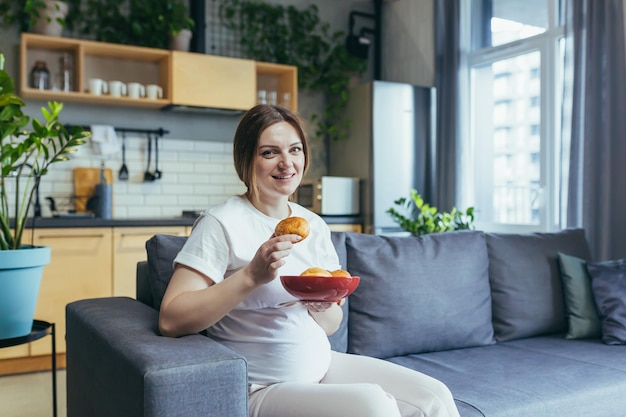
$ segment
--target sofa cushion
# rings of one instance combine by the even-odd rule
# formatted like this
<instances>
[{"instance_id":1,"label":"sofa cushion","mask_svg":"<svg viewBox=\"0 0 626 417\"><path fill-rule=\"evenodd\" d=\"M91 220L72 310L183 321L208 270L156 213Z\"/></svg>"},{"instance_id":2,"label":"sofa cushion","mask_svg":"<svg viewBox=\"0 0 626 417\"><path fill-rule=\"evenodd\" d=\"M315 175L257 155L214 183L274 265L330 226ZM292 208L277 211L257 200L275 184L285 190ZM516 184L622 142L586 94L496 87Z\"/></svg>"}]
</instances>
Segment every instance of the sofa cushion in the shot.
<instances>
[{"instance_id":1,"label":"sofa cushion","mask_svg":"<svg viewBox=\"0 0 626 417\"><path fill-rule=\"evenodd\" d=\"M151 278L150 285L153 301L153 307L158 310L159 309L166 289L173 273L173 260L182 248L187 239L187 236L179 236L158 234L150 238L146 243L147 258L149 273Z\"/></svg>"},{"instance_id":2,"label":"sofa cushion","mask_svg":"<svg viewBox=\"0 0 626 417\"><path fill-rule=\"evenodd\" d=\"M464 231L428 235L421 237L397 237L360 234L349 234L346 239L347 262L348 270L361 278L360 285L350 297L350 312L348 322L348 352L383 358L407 354L494 344L493 330L491 322L491 303L488 276L488 262L484 234L480 232Z\"/></svg>"},{"instance_id":3,"label":"sofa cushion","mask_svg":"<svg viewBox=\"0 0 626 417\"><path fill-rule=\"evenodd\" d=\"M626 259L619 259L621 260L588 263L587 268L592 278L592 286L595 299L601 317L602 325L602 339L604 343L613 345L618 344L626 344Z\"/></svg>"},{"instance_id":4,"label":"sofa cushion","mask_svg":"<svg viewBox=\"0 0 626 417\"><path fill-rule=\"evenodd\" d=\"M591 284L591 279L587 271L586 261L580 258L559 253L559 264L565 299L565 304L568 326L566 338L570 339L589 338L600 338L601 334L601 323L598 315Z\"/></svg>"},{"instance_id":5,"label":"sofa cushion","mask_svg":"<svg viewBox=\"0 0 626 417\"><path fill-rule=\"evenodd\" d=\"M387 359L392 362L420 371L445 383L459 403L465 403L480 411L482 416L497 417L575 416L622 417L626 408L626 386L624 353L622 347L604 345L599 339L569 340L557 335L552 335L517 340L483 347L411 355Z\"/></svg>"},{"instance_id":6,"label":"sofa cushion","mask_svg":"<svg viewBox=\"0 0 626 417\"><path fill-rule=\"evenodd\" d=\"M589 247L582 229L568 229L552 233L537 233L515 234L494 233L486 234L489 257L489 277L492 292L494 329L496 337L499 341L513 340L537 335L561 332L565 334L567 327L564 298L558 263L558 252L585 259L590 259Z\"/></svg>"}]
</instances>

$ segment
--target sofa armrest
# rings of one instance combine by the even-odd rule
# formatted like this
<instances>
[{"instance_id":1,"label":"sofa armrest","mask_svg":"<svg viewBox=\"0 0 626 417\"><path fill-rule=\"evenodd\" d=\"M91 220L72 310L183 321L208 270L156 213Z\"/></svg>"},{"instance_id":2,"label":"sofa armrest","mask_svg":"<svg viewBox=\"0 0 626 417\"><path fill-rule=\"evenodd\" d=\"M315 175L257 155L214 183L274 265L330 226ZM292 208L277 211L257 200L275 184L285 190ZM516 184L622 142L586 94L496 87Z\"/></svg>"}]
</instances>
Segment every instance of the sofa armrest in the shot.
<instances>
[{"instance_id":1,"label":"sofa armrest","mask_svg":"<svg viewBox=\"0 0 626 417\"><path fill-rule=\"evenodd\" d=\"M247 417L247 365L243 357L215 341L199 334L176 338L163 337L158 334L158 311L125 296L74 301L66 306L67 408L69 417L96 416L182 416Z\"/></svg>"}]
</instances>

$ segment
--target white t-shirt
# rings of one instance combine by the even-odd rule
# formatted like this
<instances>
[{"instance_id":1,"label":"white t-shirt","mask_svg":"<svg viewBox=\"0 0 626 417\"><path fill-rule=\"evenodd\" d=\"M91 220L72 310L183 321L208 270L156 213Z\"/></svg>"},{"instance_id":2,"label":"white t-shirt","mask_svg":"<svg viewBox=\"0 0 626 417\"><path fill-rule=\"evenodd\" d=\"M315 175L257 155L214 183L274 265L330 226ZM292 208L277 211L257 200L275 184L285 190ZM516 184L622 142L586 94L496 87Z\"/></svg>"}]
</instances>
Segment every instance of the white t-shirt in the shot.
<instances>
[{"instance_id":1,"label":"white t-shirt","mask_svg":"<svg viewBox=\"0 0 626 417\"><path fill-rule=\"evenodd\" d=\"M311 229L309 236L294 246L275 280L259 287L217 323L209 328L208 332L212 337L241 354L247 359L249 383L263 385L284 381L318 382L326 373L330 360L330 346L326 334L308 313L307 309L285 290L280 281L280 275L298 275L307 268L316 267L332 270L341 268L326 223L317 215L295 203L289 203L293 216L303 217L308 221ZM262 243L270 238L279 220L265 215L256 209L245 197L235 195L222 204L208 210L198 219L186 243L174 261L194 269L208 276L217 284L248 264Z\"/></svg>"}]
</instances>

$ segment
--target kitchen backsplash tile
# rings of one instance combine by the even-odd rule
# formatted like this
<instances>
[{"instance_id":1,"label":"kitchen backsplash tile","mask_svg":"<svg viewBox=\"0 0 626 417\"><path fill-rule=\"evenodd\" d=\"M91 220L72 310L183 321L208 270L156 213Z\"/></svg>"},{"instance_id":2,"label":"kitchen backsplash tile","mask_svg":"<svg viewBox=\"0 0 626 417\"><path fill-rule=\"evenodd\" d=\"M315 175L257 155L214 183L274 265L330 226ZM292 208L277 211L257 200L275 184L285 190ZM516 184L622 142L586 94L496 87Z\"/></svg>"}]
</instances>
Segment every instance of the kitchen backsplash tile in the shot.
<instances>
[{"instance_id":1,"label":"kitchen backsplash tile","mask_svg":"<svg viewBox=\"0 0 626 417\"><path fill-rule=\"evenodd\" d=\"M161 179L150 182L143 182L144 174L147 168L147 140L145 136L134 137L126 134L126 163L129 173L129 179L125 181L118 180L118 172L121 166L121 152L113 157L105 159L105 167L113 169L113 208L114 218L138 218L173 217L180 216L183 210L203 210L212 205L219 204L231 195L245 192L245 188L237 176L233 166L232 151L232 143L192 141L165 137L159 139L159 169L163 174ZM94 151L90 145L85 145L75 153L70 161L52 166L47 175L43 177L40 186L40 193L43 216L51 216L50 210L45 198L49 196L58 201L67 201L66 205L70 204L73 193L73 167L99 167L102 159ZM150 172L155 171L155 156L153 148ZM14 192L14 184L9 183L6 190ZM70 207L57 207L62 210Z\"/></svg>"}]
</instances>

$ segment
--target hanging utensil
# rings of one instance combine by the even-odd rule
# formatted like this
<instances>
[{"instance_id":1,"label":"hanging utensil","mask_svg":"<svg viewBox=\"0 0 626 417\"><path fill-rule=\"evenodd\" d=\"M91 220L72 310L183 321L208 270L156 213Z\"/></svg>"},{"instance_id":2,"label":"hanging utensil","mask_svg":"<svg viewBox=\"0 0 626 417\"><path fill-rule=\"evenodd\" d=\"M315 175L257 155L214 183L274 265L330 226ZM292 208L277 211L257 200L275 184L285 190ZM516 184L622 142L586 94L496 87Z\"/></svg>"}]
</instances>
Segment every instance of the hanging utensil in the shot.
<instances>
[{"instance_id":1,"label":"hanging utensil","mask_svg":"<svg viewBox=\"0 0 626 417\"><path fill-rule=\"evenodd\" d=\"M155 134L154 136L155 154L155 170L153 174L154 178L155 179L159 179L162 177L162 173L159 169L158 167L159 161L159 146L158 141L159 135Z\"/></svg>"},{"instance_id":2,"label":"hanging utensil","mask_svg":"<svg viewBox=\"0 0 626 417\"><path fill-rule=\"evenodd\" d=\"M124 180L122 181L128 180L129 176L128 169L126 163L126 139L125 132L122 132L122 164L120 168L118 176L119 180Z\"/></svg>"},{"instance_id":3,"label":"hanging utensil","mask_svg":"<svg viewBox=\"0 0 626 417\"><path fill-rule=\"evenodd\" d=\"M151 135L152 134L148 133L147 152L147 165L146 170L144 173L144 182L150 182L155 180L155 178L152 172L150 172L151 159L152 149L152 140Z\"/></svg>"}]
</instances>

